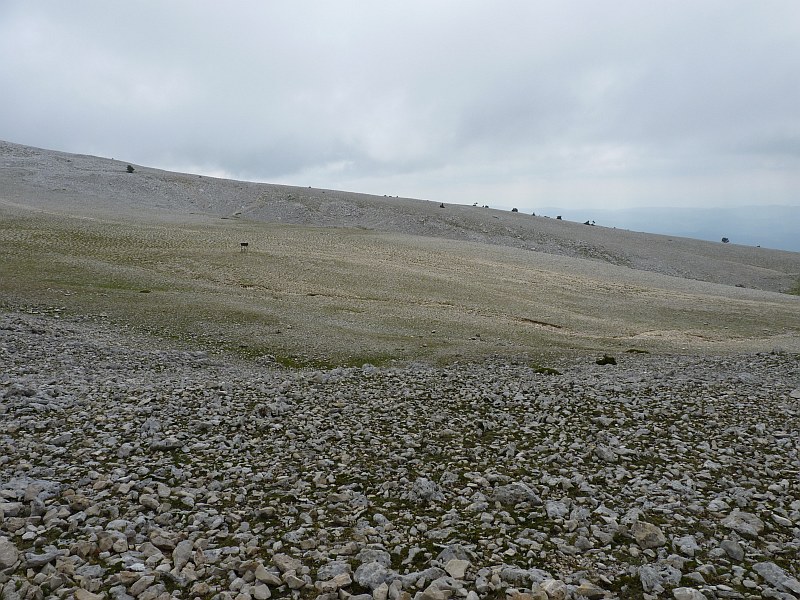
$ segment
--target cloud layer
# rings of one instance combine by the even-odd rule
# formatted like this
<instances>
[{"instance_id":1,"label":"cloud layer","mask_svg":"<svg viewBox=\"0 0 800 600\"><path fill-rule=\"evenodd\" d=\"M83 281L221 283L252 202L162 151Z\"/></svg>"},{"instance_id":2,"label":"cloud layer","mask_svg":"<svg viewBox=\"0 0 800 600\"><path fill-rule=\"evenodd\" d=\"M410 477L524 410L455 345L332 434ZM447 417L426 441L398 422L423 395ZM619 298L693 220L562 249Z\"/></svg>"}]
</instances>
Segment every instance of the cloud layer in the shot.
<instances>
[{"instance_id":1,"label":"cloud layer","mask_svg":"<svg viewBox=\"0 0 800 600\"><path fill-rule=\"evenodd\" d=\"M143 164L240 178L525 209L543 205L596 207L795 204L800 201L800 5L795 0L674 2L484 2L457 0L434 2L248 2L144 1L129 3L6 0L0 8L0 54L13 59L0 62L0 138L56 149L110 156Z\"/></svg>"}]
</instances>

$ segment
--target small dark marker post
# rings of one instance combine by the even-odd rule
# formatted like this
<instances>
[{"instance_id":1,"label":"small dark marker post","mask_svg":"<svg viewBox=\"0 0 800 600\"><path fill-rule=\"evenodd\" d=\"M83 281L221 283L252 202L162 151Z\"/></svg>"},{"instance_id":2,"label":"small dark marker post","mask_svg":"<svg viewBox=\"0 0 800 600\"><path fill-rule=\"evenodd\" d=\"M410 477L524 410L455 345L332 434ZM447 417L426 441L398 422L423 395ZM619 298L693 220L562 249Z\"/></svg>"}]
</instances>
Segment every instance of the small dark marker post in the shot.
<instances>
[{"instance_id":1,"label":"small dark marker post","mask_svg":"<svg viewBox=\"0 0 800 600\"><path fill-rule=\"evenodd\" d=\"M248 242L241 242L240 245L240 252L247 252L249 244Z\"/></svg>"}]
</instances>

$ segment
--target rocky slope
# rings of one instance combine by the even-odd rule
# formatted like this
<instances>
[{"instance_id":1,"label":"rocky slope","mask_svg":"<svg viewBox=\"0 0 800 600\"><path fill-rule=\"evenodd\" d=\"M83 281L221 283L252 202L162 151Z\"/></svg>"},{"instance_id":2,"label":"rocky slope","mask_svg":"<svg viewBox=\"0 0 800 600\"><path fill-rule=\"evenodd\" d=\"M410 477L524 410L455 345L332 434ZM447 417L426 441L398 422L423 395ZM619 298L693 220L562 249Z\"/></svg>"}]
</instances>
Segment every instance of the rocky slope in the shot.
<instances>
[{"instance_id":1,"label":"rocky slope","mask_svg":"<svg viewBox=\"0 0 800 600\"><path fill-rule=\"evenodd\" d=\"M69 214L126 216L141 219L191 220L193 215L214 215L224 218L333 227L357 228L485 243L598 261L685 278L780 292L792 289L800 280L800 253L710 242L584 225L556 219L477 207L451 205L441 208L438 202L367 195L340 191L235 181L163 171L136 165L134 173L127 173L127 163L111 159L49 151L0 141L0 202Z\"/></svg>"},{"instance_id":2,"label":"rocky slope","mask_svg":"<svg viewBox=\"0 0 800 600\"><path fill-rule=\"evenodd\" d=\"M439 368L424 366L284 371L267 364L238 363L181 348L157 347L150 340L95 322L6 313L0 316L0 591L2 598L151 599L183 598L466 599L661 598L796 598L800 593L800 357L779 352L721 357L616 356L616 364L598 365L592 357L554 365L561 373L501 360Z\"/></svg>"}]
</instances>

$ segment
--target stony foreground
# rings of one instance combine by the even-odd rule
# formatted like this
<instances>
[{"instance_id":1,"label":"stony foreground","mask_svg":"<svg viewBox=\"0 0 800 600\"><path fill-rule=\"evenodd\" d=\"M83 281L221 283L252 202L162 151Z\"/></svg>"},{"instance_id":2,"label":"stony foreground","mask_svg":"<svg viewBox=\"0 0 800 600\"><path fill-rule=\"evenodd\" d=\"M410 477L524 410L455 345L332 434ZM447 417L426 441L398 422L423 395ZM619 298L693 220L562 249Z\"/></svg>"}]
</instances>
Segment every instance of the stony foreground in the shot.
<instances>
[{"instance_id":1,"label":"stony foreground","mask_svg":"<svg viewBox=\"0 0 800 600\"><path fill-rule=\"evenodd\" d=\"M26 314L0 314L0 594L1 598L149 599L182 598L469 598L563 599L568 598L800 598L800 356L777 353L719 358L616 356L618 364L598 365L590 358L558 366L562 374L547 374L522 361L495 360L479 365L285 372L269 366L231 365L203 353L155 349L146 342L99 325Z\"/></svg>"}]
</instances>

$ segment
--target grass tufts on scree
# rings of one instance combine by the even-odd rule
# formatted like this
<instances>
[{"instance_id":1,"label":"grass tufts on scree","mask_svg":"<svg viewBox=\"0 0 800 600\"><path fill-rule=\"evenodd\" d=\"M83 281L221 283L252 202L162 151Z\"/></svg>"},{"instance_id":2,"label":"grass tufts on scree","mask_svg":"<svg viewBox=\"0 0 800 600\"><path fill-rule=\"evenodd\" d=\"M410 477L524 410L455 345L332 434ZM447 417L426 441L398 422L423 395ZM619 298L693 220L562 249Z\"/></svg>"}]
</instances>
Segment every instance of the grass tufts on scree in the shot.
<instances>
[{"instance_id":1,"label":"grass tufts on scree","mask_svg":"<svg viewBox=\"0 0 800 600\"><path fill-rule=\"evenodd\" d=\"M792 287L788 289L786 293L792 295L796 295L800 296L800 278L798 278Z\"/></svg>"}]
</instances>

